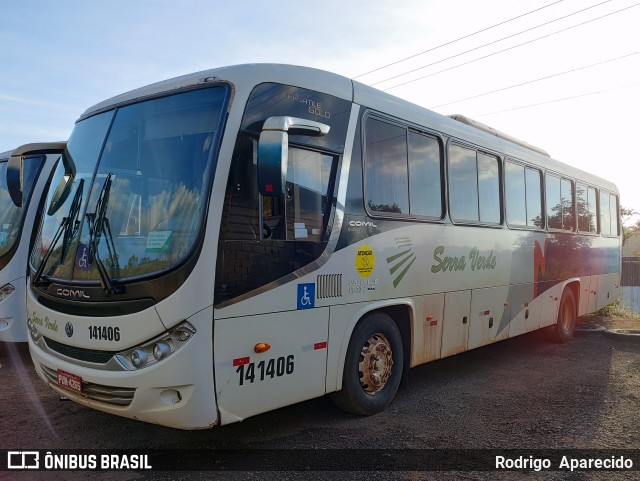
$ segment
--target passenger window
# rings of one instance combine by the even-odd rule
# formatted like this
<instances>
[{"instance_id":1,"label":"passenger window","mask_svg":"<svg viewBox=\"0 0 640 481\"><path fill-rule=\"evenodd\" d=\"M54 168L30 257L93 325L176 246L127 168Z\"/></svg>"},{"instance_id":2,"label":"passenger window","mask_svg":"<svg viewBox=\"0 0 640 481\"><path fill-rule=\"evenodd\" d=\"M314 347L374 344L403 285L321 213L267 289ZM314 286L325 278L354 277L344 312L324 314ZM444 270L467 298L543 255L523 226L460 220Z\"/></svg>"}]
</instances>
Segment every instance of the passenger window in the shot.
<instances>
[{"instance_id":1,"label":"passenger window","mask_svg":"<svg viewBox=\"0 0 640 481\"><path fill-rule=\"evenodd\" d=\"M578 230L583 233L597 233L596 224L596 207L595 202L596 196L596 192L594 188L581 183L577 183L577 199L576 203L578 219Z\"/></svg>"},{"instance_id":2,"label":"passenger window","mask_svg":"<svg viewBox=\"0 0 640 481\"><path fill-rule=\"evenodd\" d=\"M571 180L559 177L553 174L547 174L546 182L547 215L549 228L574 231L576 226L575 219L573 184Z\"/></svg>"},{"instance_id":3,"label":"passenger window","mask_svg":"<svg viewBox=\"0 0 640 481\"><path fill-rule=\"evenodd\" d=\"M478 186L480 217L480 221L485 222L499 224L501 221L500 196L499 163L496 157L481 153L478 153Z\"/></svg>"},{"instance_id":4,"label":"passenger window","mask_svg":"<svg viewBox=\"0 0 640 481\"><path fill-rule=\"evenodd\" d=\"M400 214L409 214L409 206L407 152L406 129L392 124L369 118L366 123L366 139L365 143L366 169L366 204L368 209L373 212Z\"/></svg>"},{"instance_id":5,"label":"passenger window","mask_svg":"<svg viewBox=\"0 0 640 481\"><path fill-rule=\"evenodd\" d=\"M449 150L449 175L450 207L452 219L461 220L465 220L478 221L478 197L477 176L476 153L474 150L453 144Z\"/></svg>"},{"instance_id":6,"label":"passenger window","mask_svg":"<svg viewBox=\"0 0 640 481\"><path fill-rule=\"evenodd\" d=\"M546 179L546 192L547 212L548 226L552 229L562 229L562 214L560 188L560 178L551 174L547 174Z\"/></svg>"},{"instance_id":7,"label":"passenger window","mask_svg":"<svg viewBox=\"0 0 640 481\"><path fill-rule=\"evenodd\" d=\"M618 199L617 195L602 191L600 193L600 215L601 231L602 235L611 235L615 236L619 234L618 205Z\"/></svg>"},{"instance_id":8,"label":"passenger window","mask_svg":"<svg viewBox=\"0 0 640 481\"><path fill-rule=\"evenodd\" d=\"M562 221L562 230L574 231L576 226L575 223L575 218L573 204L573 182L567 179L562 179L561 184Z\"/></svg>"},{"instance_id":9,"label":"passenger window","mask_svg":"<svg viewBox=\"0 0 640 481\"><path fill-rule=\"evenodd\" d=\"M443 214L443 207L441 186L442 172L442 158L440 148L440 144L436 138L410 131L408 136L409 150L409 176L410 210L411 215L442 218Z\"/></svg>"},{"instance_id":10,"label":"passenger window","mask_svg":"<svg viewBox=\"0 0 640 481\"><path fill-rule=\"evenodd\" d=\"M499 224L501 220L499 165L497 157L482 153L469 148L457 145L452 145L449 151L449 180L451 216L454 220L482 222Z\"/></svg>"},{"instance_id":11,"label":"passenger window","mask_svg":"<svg viewBox=\"0 0 640 481\"><path fill-rule=\"evenodd\" d=\"M542 184L540 171L536 169L526 168L526 194L527 216L527 226L540 228L544 227L542 215L542 199L541 188Z\"/></svg>"},{"instance_id":12,"label":"passenger window","mask_svg":"<svg viewBox=\"0 0 640 481\"><path fill-rule=\"evenodd\" d=\"M505 180L506 190L506 199L507 219L508 225L519 226L526 226L527 222L525 176L525 167L508 161L506 164L506 176Z\"/></svg>"}]
</instances>

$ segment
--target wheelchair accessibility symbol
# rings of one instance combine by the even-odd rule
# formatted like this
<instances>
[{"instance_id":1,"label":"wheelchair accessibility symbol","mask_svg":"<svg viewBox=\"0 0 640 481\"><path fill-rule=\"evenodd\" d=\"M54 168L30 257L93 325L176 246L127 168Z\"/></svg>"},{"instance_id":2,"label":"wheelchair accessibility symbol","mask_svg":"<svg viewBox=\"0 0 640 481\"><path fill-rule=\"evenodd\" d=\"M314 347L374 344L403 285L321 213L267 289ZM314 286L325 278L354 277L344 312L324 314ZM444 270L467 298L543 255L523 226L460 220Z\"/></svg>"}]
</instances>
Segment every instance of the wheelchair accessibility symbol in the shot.
<instances>
[{"instance_id":1,"label":"wheelchair accessibility symbol","mask_svg":"<svg viewBox=\"0 0 640 481\"><path fill-rule=\"evenodd\" d=\"M315 283L307 283L305 284L298 284L297 289L297 310L307 309L315 307Z\"/></svg>"}]
</instances>

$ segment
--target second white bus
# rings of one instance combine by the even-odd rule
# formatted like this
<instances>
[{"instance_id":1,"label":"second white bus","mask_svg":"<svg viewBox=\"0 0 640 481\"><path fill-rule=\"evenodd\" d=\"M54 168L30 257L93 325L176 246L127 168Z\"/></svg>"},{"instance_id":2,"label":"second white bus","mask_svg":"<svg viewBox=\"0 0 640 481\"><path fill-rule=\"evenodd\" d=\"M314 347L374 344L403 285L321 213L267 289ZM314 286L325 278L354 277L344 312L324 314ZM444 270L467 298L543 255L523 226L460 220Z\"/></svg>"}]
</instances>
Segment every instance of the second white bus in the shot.
<instances>
[{"instance_id":1,"label":"second white bus","mask_svg":"<svg viewBox=\"0 0 640 481\"><path fill-rule=\"evenodd\" d=\"M41 143L24 145L14 150L0 154L0 342L27 342L26 279L28 260L34 237L33 226L39 222L43 200L42 195L49 181L52 168L64 149L64 143ZM23 166L23 191L20 196L22 201L20 206L15 205L10 196L7 187L7 174L8 166L15 162L21 162Z\"/></svg>"}]
</instances>

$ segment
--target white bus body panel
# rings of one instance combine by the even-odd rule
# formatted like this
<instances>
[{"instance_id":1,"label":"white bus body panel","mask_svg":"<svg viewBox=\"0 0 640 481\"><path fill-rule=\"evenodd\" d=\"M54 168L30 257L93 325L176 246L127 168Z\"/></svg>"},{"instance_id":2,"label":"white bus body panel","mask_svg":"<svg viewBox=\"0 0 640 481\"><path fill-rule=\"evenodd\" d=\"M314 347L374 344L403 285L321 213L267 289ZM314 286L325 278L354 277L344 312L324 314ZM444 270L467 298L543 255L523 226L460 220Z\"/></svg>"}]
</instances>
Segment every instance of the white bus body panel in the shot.
<instances>
[{"instance_id":1,"label":"white bus body panel","mask_svg":"<svg viewBox=\"0 0 640 481\"><path fill-rule=\"evenodd\" d=\"M445 299L445 294L433 294L435 295L420 296L415 298L414 307L414 317L412 326L411 367L438 359L440 358L443 338Z\"/></svg>"},{"instance_id":2,"label":"white bus body panel","mask_svg":"<svg viewBox=\"0 0 640 481\"><path fill-rule=\"evenodd\" d=\"M540 298L533 298L534 287L533 284L522 284L512 287L509 302L511 321L509 325L509 337L514 337L540 328L541 303Z\"/></svg>"},{"instance_id":3,"label":"white bus body panel","mask_svg":"<svg viewBox=\"0 0 640 481\"><path fill-rule=\"evenodd\" d=\"M215 367L218 407L221 417L221 424L242 420L250 416L309 399L325 394L324 383L326 373L329 308L312 309L271 313L255 316L222 319L216 321L214 337ZM268 344L271 348L261 354L254 350L258 343ZM265 299L263 306L270 301Z\"/></svg>"},{"instance_id":4,"label":"white bus body panel","mask_svg":"<svg viewBox=\"0 0 640 481\"><path fill-rule=\"evenodd\" d=\"M443 336L441 346L441 356L442 358L466 351L469 334L469 326L471 295L471 290L447 292L445 298L444 317Z\"/></svg>"}]
</instances>

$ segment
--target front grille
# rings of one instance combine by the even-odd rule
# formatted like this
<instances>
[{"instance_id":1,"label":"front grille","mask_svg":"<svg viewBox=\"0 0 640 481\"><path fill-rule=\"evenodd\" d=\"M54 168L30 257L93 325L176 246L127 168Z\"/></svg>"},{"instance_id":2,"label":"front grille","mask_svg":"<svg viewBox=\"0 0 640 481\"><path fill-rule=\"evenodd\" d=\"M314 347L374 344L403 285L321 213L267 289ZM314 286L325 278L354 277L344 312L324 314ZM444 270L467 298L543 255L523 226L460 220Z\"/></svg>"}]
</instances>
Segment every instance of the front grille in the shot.
<instances>
[{"instance_id":1,"label":"front grille","mask_svg":"<svg viewBox=\"0 0 640 481\"><path fill-rule=\"evenodd\" d=\"M47 337L43 337L46 344L49 349L67 357L87 362L99 364L105 364L111 360L117 353L117 351L102 351L80 348L63 344Z\"/></svg>"},{"instance_id":2,"label":"front grille","mask_svg":"<svg viewBox=\"0 0 640 481\"><path fill-rule=\"evenodd\" d=\"M133 399L135 392L134 388L115 387L96 384L82 380L82 396L95 401L121 406L129 406ZM48 382L54 386L61 388L58 384L57 371L41 364L40 365Z\"/></svg>"}]
</instances>

